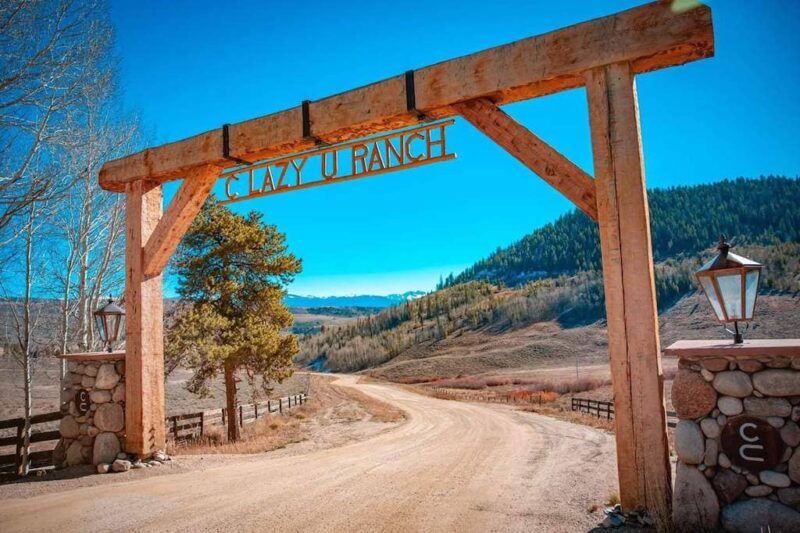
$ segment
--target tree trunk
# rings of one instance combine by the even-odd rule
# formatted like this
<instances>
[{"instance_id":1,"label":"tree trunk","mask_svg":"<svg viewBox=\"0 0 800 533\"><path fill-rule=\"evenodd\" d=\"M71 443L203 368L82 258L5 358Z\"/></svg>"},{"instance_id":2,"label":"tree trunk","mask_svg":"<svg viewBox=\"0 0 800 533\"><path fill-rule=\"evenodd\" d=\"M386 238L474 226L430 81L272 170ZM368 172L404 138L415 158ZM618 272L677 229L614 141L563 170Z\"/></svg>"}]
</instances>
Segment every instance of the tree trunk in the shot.
<instances>
[{"instance_id":1,"label":"tree trunk","mask_svg":"<svg viewBox=\"0 0 800 533\"><path fill-rule=\"evenodd\" d=\"M69 299L71 287L71 280L70 278L72 269L70 260L68 260L68 266L63 289L63 300L61 305L60 328L60 352L62 355L67 353L69 334ZM64 381L67 370L67 360L62 357L60 365L60 375L61 391L64 387Z\"/></svg>"},{"instance_id":2,"label":"tree trunk","mask_svg":"<svg viewBox=\"0 0 800 533\"><path fill-rule=\"evenodd\" d=\"M31 206L26 234L25 249L25 284L23 304L23 329L21 337L21 355L23 360L24 424L22 436L21 462L19 466L18 474L24 476L29 473L29 454L31 429L32 403L31 332L31 315L30 311L32 291L33 248L35 209L35 202Z\"/></svg>"},{"instance_id":3,"label":"tree trunk","mask_svg":"<svg viewBox=\"0 0 800 533\"><path fill-rule=\"evenodd\" d=\"M90 337L91 319L91 304L89 290L89 263L91 250L90 242L92 203L92 196L91 183L84 181L84 194L78 232L79 239L78 244L80 261L79 262L78 288L79 342L82 349L87 351L92 349Z\"/></svg>"},{"instance_id":4,"label":"tree trunk","mask_svg":"<svg viewBox=\"0 0 800 533\"><path fill-rule=\"evenodd\" d=\"M227 423L228 427L228 441L233 442L238 441L240 437L240 430L237 415L237 394L235 376L235 365L226 362L224 370L226 397Z\"/></svg>"}]
</instances>

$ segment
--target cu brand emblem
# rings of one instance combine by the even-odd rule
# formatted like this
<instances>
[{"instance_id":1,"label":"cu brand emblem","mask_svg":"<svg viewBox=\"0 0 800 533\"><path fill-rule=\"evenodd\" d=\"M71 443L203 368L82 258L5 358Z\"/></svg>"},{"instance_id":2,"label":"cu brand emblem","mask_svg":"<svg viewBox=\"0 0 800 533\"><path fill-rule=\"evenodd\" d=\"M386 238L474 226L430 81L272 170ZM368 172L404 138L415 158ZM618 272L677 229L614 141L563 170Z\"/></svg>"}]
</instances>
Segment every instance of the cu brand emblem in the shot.
<instances>
[{"instance_id":1,"label":"cu brand emblem","mask_svg":"<svg viewBox=\"0 0 800 533\"><path fill-rule=\"evenodd\" d=\"M84 415L89 411L90 407L90 396L88 390L82 389L77 392L75 398L75 404L78 411L80 415Z\"/></svg>"},{"instance_id":2,"label":"cu brand emblem","mask_svg":"<svg viewBox=\"0 0 800 533\"><path fill-rule=\"evenodd\" d=\"M739 416L729 420L723 430L721 442L723 450L732 463L754 473L776 466L780 461L784 448L784 444L778 431L764 420L759 418L747 416Z\"/></svg>"},{"instance_id":3,"label":"cu brand emblem","mask_svg":"<svg viewBox=\"0 0 800 533\"><path fill-rule=\"evenodd\" d=\"M751 461L764 462L763 454L764 446L760 444L753 444L760 441L757 431L757 424L750 422L745 422L739 426L739 437L750 444L742 444L739 449L739 456L746 461ZM748 436L747 431L751 430L752 434Z\"/></svg>"}]
</instances>

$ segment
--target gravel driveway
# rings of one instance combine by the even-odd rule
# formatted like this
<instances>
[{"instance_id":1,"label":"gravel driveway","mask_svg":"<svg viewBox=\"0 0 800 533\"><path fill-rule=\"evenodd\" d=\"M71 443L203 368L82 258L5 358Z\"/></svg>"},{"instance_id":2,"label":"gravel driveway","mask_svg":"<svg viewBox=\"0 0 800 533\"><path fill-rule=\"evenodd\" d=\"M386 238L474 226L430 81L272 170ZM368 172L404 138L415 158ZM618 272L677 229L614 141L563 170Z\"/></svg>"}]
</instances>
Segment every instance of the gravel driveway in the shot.
<instances>
[{"instance_id":1,"label":"gravel driveway","mask_svg":"<svg viewBox=\"0 0 800 533\"><path fill-rule=\"evenodd\" d=\"M175 531L586 531L602 520L602 512L588 512L591 504L601 505L616 488L614 436L595 429L500 406L433 399L388 384L359 384L355 377L343 376L337 384L355 387L369 395L403 409L409 417L405 423L360 442L300 455L274 457L269 454L239 459L230 455L220 466L132 480L119 474L119 482L70 487L28 498L7 498L0 506L0 531L102 531L106 530Z\"/></svg>"}]
</instances>

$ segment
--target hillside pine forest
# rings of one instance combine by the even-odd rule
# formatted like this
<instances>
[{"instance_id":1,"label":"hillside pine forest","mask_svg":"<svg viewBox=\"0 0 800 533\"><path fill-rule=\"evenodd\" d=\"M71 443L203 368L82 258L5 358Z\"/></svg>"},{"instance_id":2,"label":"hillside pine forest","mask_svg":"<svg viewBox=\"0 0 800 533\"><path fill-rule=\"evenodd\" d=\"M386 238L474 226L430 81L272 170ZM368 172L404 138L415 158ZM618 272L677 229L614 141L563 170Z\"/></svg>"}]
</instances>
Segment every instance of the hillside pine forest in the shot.
<instances>
[{"instance_id":1,"label":"hillside pine forest","mask_svg":"<svg viewBox=\"0 0 800 533\"><path fill-rule=\"evenodd\" d=\"M318 333L303 337L297 361L321 370L356 371L382 364L417 344L436 342L464 330L484 329L500 332L542 321L556 320L566 327L591 323L604 318L605 311L598 230L596 223L576 209L462 271L441 281L435 292L341 326L324 328ZM714 253L720 232L725 233L736 252L764 263L761 292L793 292L799 289L800 273L800 179L772 176L755 179L742 178L709 184L650 190L649 198L657 296L661 311L695 288L693 272Z\"/></svg>"}]
</instances>

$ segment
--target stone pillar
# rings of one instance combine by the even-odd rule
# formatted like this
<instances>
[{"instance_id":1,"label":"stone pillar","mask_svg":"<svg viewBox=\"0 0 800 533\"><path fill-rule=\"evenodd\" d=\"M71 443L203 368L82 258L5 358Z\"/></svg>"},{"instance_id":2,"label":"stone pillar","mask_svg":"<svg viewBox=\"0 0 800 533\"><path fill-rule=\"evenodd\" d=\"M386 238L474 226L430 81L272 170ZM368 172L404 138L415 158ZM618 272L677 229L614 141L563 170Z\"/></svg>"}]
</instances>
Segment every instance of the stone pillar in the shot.
<instances>
[{"instance_id":1,"label":"stone pillar","mask_svg":"<svg viewBox=\"0 0 800 533\"><path fill-rule=\"evenodd\" d=\"M61 411L63 415L59 428L61 438L54 452L53 461L56 468L81 464L112 464L124 447L125 431L125 352L103 353L69 354L62 357L68 360L68 369L61 394Z\"/></svg>"},{"instance_id":2,"label":"stone pillar","mask_svg":"<svg viewBox=\"0 0 800 533\"><path fill-rule=\"evenodd\" d=\"M800 339L793 340L748 341L737 346L730 341L679 341L665 350L665 355L679 357L679 369L672 386L672 403L679 420L674 432L674 447L678 458L673 496L673 521L677 531L712 530L721 526L726 530L800 531L800 376Z\"/></svg>"}]
</instances>

